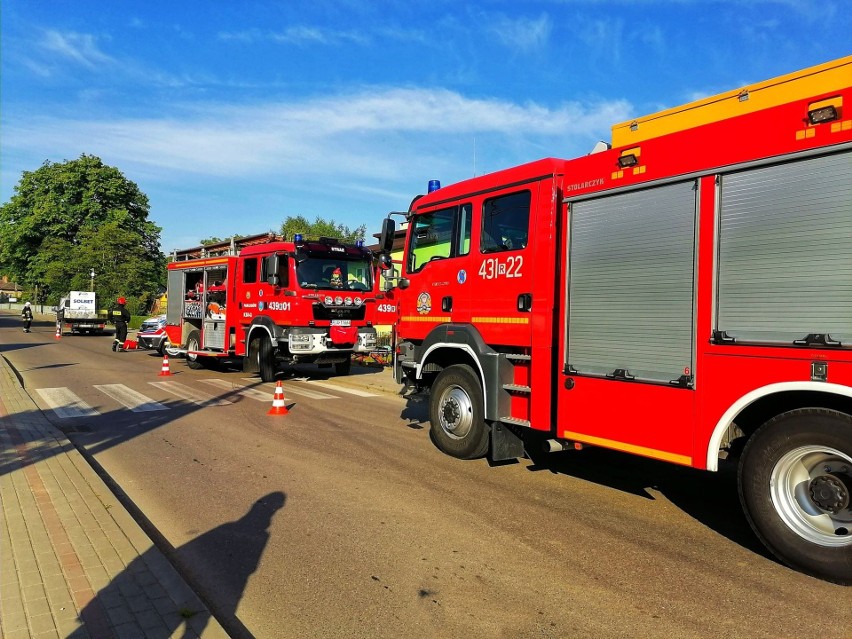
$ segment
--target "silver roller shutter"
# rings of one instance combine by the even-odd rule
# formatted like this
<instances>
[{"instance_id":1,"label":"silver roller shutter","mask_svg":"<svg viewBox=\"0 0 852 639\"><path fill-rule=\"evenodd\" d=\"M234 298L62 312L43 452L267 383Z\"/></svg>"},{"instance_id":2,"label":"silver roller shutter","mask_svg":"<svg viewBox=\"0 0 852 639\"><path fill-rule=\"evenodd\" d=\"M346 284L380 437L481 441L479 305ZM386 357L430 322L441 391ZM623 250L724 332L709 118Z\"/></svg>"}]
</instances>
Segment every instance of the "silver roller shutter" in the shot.
<instances>
[{"instance_id":1,"label":"silver roller shutter","mask_svg":"<svg viewBox=\"0 0 852 639\"><path fill-rule=\"evenodd\" d=\"M852 343L852 151L807 159L725 175L720 178L720 207L717 329L741 341L792 342L813 334L828 334L846 345Z\"/></svg>"},{"instance_id":2,"label":"silver roller shutter","mask_svg":"<svg viewBox=\"0 0 852 639\"><path fill-rule=\"evenodd\" d=\"M695 181L690 181L573 203L570 211L568 366L580 374L609 375L620 369L638 380L669 382L693 371L693 336L696 194Z\"/></svg>"},{"instance_id":3,"label":"silver roller shutter","mask_svg":"<svg viewBox=\"0 0 852 639\"><path fill-rule=\"evenodd\" d=\"M171 294L167 297L167 322L170 324L178 324L182 315L184 296L184 282L185 272L181 270L168 270L168 290Z\"/></svg>"}]
</instances>

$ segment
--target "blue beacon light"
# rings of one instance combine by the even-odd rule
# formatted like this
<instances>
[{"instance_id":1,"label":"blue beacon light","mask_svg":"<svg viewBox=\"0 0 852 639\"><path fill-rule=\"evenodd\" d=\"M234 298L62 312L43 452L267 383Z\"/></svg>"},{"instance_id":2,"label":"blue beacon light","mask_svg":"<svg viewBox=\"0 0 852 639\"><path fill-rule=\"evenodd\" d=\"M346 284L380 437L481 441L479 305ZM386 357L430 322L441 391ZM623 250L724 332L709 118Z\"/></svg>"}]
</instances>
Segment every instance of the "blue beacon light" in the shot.
<instances>
[{"instance_id":1,"label":"blue beacon light","mask_svg":"<svg viewBox=\"0 0 852 639\"><path fill-rule=\"evenodd\" d=\"M294 235L294 242L301 242L303 239L303 235L298 233Z\"/></svg>"},{"instance_id":2,"label":"blue beacon light","mask_svg":"<svg viewBox=\"0 0 852 639\"><path fill-rule=\"evenodd\" d=\"M364 244L364 240L361 239L357 239L355 243L358 248L363 248Z\"/></svg>"},{"instance_id":3,"label":"blue beacon light","mask_svg":"<svg viewBox=\"0 0 852 639\"><path fill-rule=\"evenodd\" d=\"M441 188L441 185L440 180L438 180L432 179L434 180L429 180L428 185L428 193L430 193L437 190Z\"/></svg>"}]
</instances>

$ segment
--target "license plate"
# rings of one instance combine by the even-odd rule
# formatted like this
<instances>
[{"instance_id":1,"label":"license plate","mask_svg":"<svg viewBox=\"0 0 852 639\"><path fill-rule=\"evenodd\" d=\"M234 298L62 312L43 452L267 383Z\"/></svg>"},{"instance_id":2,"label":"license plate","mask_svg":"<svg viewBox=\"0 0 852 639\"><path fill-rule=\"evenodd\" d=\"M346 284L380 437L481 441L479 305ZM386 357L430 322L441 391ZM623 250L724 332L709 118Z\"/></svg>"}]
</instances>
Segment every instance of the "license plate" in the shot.
<instances>
[{"instance_id":1,"label":"license plate","mask_svg":"<svg viewBox=\"0 0 852 639\"><path fill-rule=\"evenodd\" d=\"M334 319L336 320L331 320L330 325L333 326L338 326L347 327L351 326L351 320L345 319Z\"/></svg>"}]
</instances>

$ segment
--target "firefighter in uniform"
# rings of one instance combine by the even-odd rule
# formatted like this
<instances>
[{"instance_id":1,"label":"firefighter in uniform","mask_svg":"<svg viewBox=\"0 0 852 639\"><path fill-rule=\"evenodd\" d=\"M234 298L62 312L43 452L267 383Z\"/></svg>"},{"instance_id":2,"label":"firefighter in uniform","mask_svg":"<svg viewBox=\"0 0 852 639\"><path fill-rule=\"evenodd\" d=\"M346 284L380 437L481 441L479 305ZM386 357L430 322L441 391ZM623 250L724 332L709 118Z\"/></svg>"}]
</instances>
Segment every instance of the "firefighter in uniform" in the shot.
<instances>
[{"instance_id":1,"label":"firefighter in uniform","mask_svg":"<svg viewBox=\"0 0 852 639\"><path fill-rule=\"evenodd\" d=\"M30 330L33 319L33 315L30 302L27 301L24 306L22 310L22 318L24 323L24 327L23 332L27 333L31 332Z\"/></svg>"},{"instance_id":2,"label":"firefighter in uniform","mask_svg":"<svg viewBox=\"0 0 852 639\"><path fill-rule=\"evenodd\" d=\"M116 328L115 338L112 347L112 351L124 351L124 345L127 335L127 324L131 317L129 311L125 308L126 300L123 296L117 299L117 305L110 310L110 318Z\"/></svg>"}]
</instances>

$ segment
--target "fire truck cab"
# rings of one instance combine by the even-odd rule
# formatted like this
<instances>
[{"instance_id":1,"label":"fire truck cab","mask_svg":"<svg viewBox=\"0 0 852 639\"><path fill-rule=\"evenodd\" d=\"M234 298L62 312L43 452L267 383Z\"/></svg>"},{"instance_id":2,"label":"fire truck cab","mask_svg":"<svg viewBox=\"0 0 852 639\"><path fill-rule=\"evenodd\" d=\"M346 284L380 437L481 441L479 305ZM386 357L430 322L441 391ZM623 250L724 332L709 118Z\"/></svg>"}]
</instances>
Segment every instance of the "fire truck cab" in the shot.
<instances>
[{"instance_id":1,"label":"fire truck cab","mask_svg":"<svg viewBox=\"0 0 852 639\"><path fill-rule=\"evenodd\" d=\"M337 374L344 375L350 372L352 354L372 351L376 344L375 315L377 291L376 274L372 253L360 244L348 245L329 238L308 241L297 235L292 242L274 236L261 243L236 244L232 254L173 261L168 265L168 293L166 328L171 345L182 345L168 352L184 354L190 368L199 368L223 358L242 358L244 372L259 373L263 381L274 381L279 362L333 365Z\"/></svg>"},{"instance_id":2,"label":"fire truck cab","mask_svg":"<svg viewBox=\"0 0 852 639\"><path fill-rule=\"evenodd\" d=\"M740 500L756 534L775 555L793 568L839 583L852 584L852 116L852 56L615 126L611 145L574 160L548 158L436 189L412 201L397 295L399 306L395 368L396 379L428 392L432 439L443 452L463 459L491 455L496 460L520 456L533 444L551 451L597 446L715 472L726 456L738 460ZM387 247L395 225L387 219L380 245Z\"/></svg>"}]
</instances>

